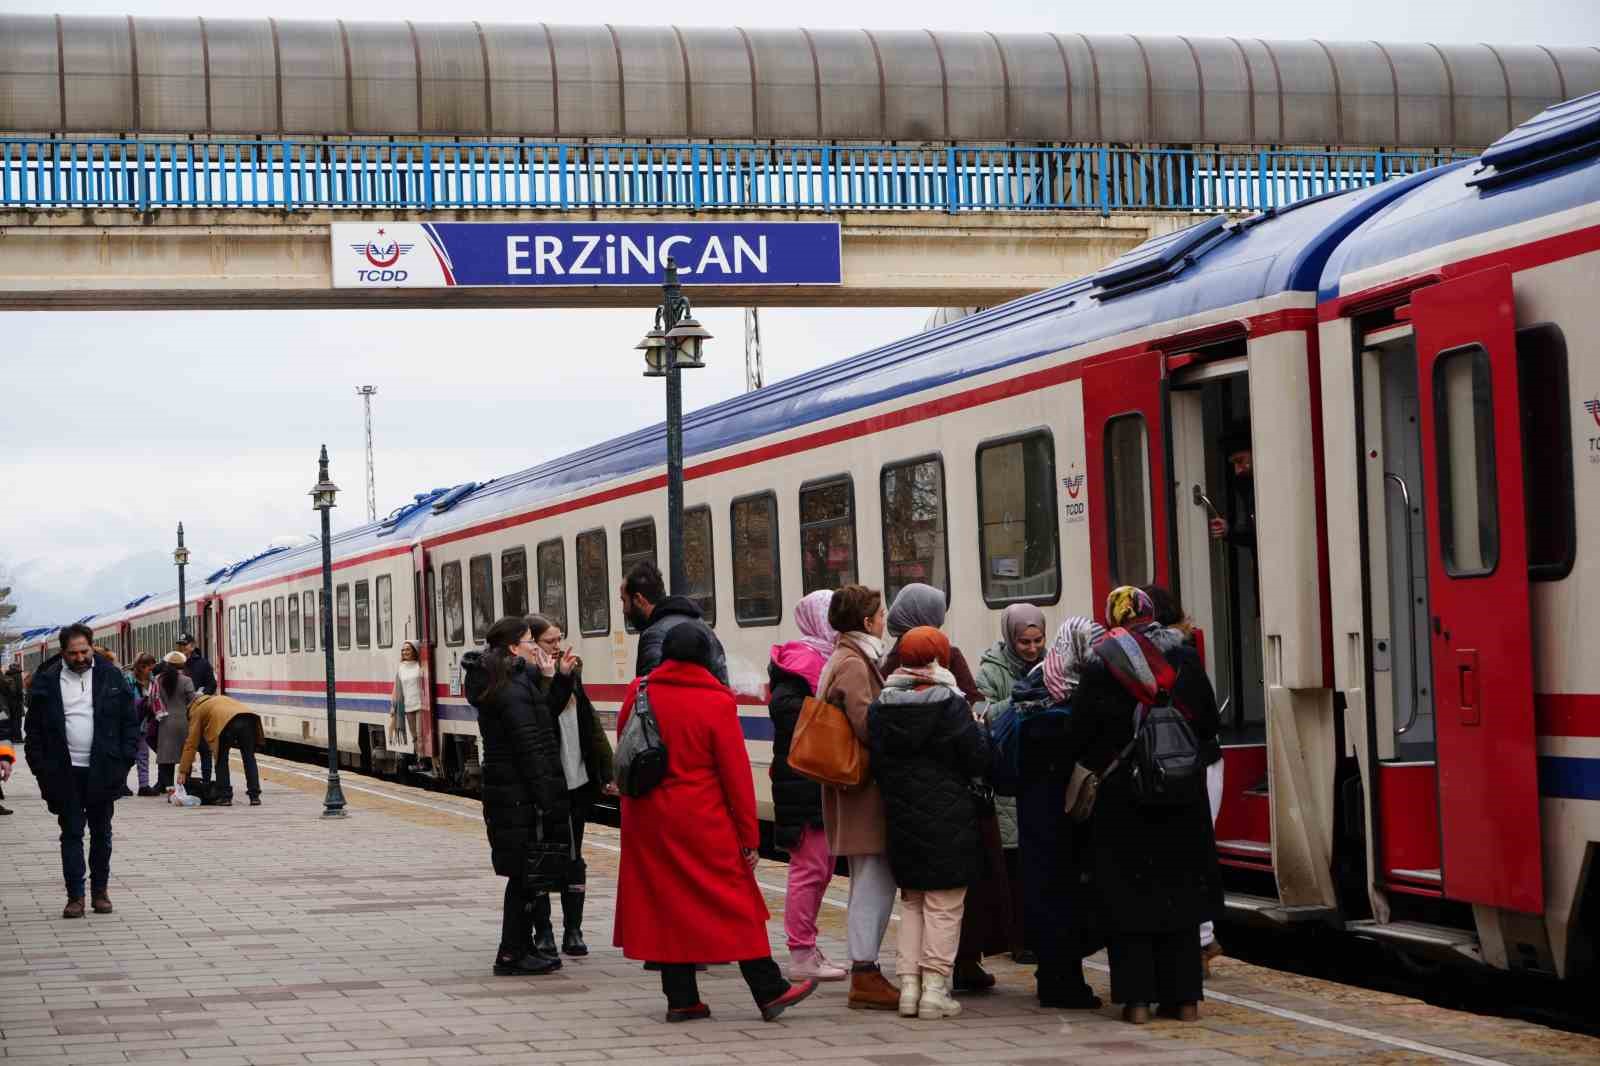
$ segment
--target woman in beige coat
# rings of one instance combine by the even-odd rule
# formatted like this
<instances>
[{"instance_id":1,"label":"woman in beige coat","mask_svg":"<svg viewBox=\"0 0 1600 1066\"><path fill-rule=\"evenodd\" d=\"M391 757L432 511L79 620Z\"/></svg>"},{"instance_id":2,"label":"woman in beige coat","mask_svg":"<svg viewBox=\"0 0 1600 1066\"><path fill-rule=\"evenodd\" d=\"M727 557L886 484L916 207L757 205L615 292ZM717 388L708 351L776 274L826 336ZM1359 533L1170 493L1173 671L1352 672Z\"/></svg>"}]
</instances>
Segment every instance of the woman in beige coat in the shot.
<instances>
[{"instance_id":1,"label":"woman in beige coat","mask_svg":"<svg viewBox=\"0 0 1600 1066\"><path fill-rule=\"evenodd\" d=\"M895 901L896 886L888 864L884 803L876 782L870 781L852 791L826 786L822 789L824 826L831 854L846 857L849 868L848 945L852 962L849 1006L854 1009L895 1010L898 1006L898 990L878 970L879 951ZM838 635L834 651L818 679L818 697L845 710L859 742L867 744L867 712L884 685L878 664L885 624L885 609L881 592L858 585L847 585L833 593L828 619Z\"/></svg>"}]
</instances>

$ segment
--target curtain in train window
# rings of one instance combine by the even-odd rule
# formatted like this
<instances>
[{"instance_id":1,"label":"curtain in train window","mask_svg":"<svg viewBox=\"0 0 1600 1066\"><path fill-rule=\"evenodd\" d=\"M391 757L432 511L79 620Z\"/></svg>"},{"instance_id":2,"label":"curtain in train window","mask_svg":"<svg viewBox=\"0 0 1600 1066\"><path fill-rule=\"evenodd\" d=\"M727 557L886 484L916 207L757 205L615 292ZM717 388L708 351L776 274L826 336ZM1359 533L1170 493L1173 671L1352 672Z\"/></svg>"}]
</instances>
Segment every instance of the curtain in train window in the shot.
<instances>
[{"instance_id":1,"label":"curtain in train window","mask_svg":"<svg viewBox=\"0 0 1600 1066\"><path fill-rule=\"evenodd\" d=\"M699 605L707 625L714 626L716 622L714 568L711 510L703 505L687 509L684 514L684 569L688 587L684 594Z\"/></svg>"},{"instance_id":2,"label":"curtain in train window","mask_svg":"<svg viewBox=\"0 0 1600 1066\"><path fill-rule=\"evenodd\" d=\"M1551 323L1544 323L1516 330L1518 360L1527 545L1530 579L1537 580L1560 580L1570 573L1575 560L1576 527L1567 348L1561 329ZM1600 400L1590 400L1596 418L1600 421Z\"/></svg>"},{"instance_id":3,"label":"curtain in train window","mask_svg":"<svg viewBox=\"0 0 1600 1066\"><path fill-rule=\"evenodd\" d=\"M303 637L304 649L308 652L315 652L317 648L317 635L318 631L315 606L316 592L309 590L303 593L302 615L304 631Z\"/></svg>"},{"instance_id":4,"label":"curtain in train window","mask_svg":"<svg viewBox=\"0 0 1600 1066\"><path fill-rule=\"evenodd\" d=\"M376 612L377 643L380 648L387 648L393 646L393 610L392 575L380 575L375 578L374 588Z\"/></svg>"},{"instance_id":5,"label":"curtain in train window","mask_svg":"<svg viewBox=\"0 0 1600 1066\"><path fill-rule=\"evenodd\" d=\"M462 598L461 565L459 560L441 565L440 571L440 593L442 601L442 614L444 619L445 643L451 646L465 644L465 618Z\"/></svg>"},{"instance_id":6,"label":"curtain in train window","mask_svg":"<svg viewBox=\"0 0 1600 1066\"><path fill-rule=\"evenodd\" d=\"M505 616L522 616L528 614L526 551L520 547L501 552L501 590Z\"/></svg>"},{"instance_id":7,"label":"curtain in train window","mask_svg":"<svg viewBox=\"0 0 1600 1066\"><path fill-rule=\"evenodd\" d=\"M286 618L285 598L280 596L275 598L274 605L274 616L275 646L280 655L288 651Z\"/></svg>"},{"instance_id":8,"label":"curtain in train window","mask_svg":"<svg viewBox=\"0 0 1600 1066\"><path fill-rule=\"evenodd\" d=\"M260 604L261 612L261 648L264 655L272 654L274 649L274 631L272 613L272 602L270 597L262 600Z\"/></svg>"},{"instance_id":9,"label":"curtain in train window","mask_svg":"<svg viewBox=\"0 0 1600 1066\"><path fill-rule=\"evenodd\" d=\"M1439 537L1445 569L1452 578L1492 573L1498 563L1499 539L1493 422L1493 397L1489 356L1482 347L1475 345L1440 356L1434 364L1433 379L1439 507Z\"/></svg>"},{"instance_id":10,"label":"curtain in train window","mask_svg":"<svg viewBox=\"0 0 1600 1066\"><path fill-rule=\"evenodd\" d=\"M655 529L653 518L625 521L620 530L620 551L621 575L625 579L635 565L642 562L657 565ZM638 632L624 616L625 629L630 633Z\"/></svg>"},{"instance_id":11,"label":"curtain in train window","mask_svg":"<svg viewBox=\"0 0 1600 1066\"><path fill-rule=\"evenodd\" d=\"M578 534L576 538L578 599L580 632L584 635L600 635L609 632L609 606L611 601L609 585L606 534L604 530L594 530Z\"/></svg>"},{"instance_id":12,"label":"curtain in train window","mask_svg":"<svg viewBox=\"0 0 1600 1066\"><path fill-rule=\"evenodd\" d=\"M569 632L567 624L567 603L566 578L563 540L555 539L538 544L536 551L539 613L562 628L564 633Z\"/></svg>"},{"instance_id":13,"label":"curtain in train window","mask_svg":"<svg viewBox=\"0 0 1600 1066\"><path fill-rule=\"evenodd\" d=\"M1128 414L1109 419L1105 426L1104 441L1110 581L1112 586L1149 584L1153 579L1152 563L1154 556L1153 535L1149 515L1150 483L1147 431L1142 414Z\"/></svg>"},{"instance_id":14,"label":"curtain in train window","mask_svg":"<svg viewBox=\"0 0 1600 1066\"><path fill-rule=\"evenodd\" d=\"M229 655L238 655L238 630L237 607L230 607L228 611L228 651ZM137 637L136 643L141 654L143 653L145 644L143 628L136 631Z\"/></svg>"},{"instance_id":15,"label":"curtain in train window","mask_svg":"<svg viewBox=\"0 0 1600 1066\"><path fill-rule=\"evenodd\" d=\"M924 583L944 591L948 602L950 596L943 467L941 458L931 457L885 467L881 475L885 585L884 594L888 603L908 584Z\"/></svg>"},{"instance_id":16,"label":"curtain in train window","mask_svg":"<svg viewBox=\"0 0 1600 1066\"><path fill-rule=\"evenodd\" d=\"M370 584L366 579L354 582L354 609L355 643L358 648L371 648L371 617Z\"/></svg>"},{"instance_id":17,"label":"curtain in train window","mask_svg":"<svg viewBox=\"0 0 1600 1066\"><path fill-rule=\"evenodd\" d=\"M733 559L733 584L735 600L735 620L741 625L771 625L780 622L782 612L776 496L769 492L733 501L731 512Z\"/></svg>"},{"instance_id":18,"label":"curtain in train window","mask_svg":"<svg viewBox=\"0 0 1600 1066\"><path fill-rule=\"evenodd\" d=\"M1014 602L1054 603L1059 595L1059 550L1052 440L1048 433L1041 432L980 446L977 453L980 563L985 602L992 607Z\"/></svg>"},{"instance_id":19,"label":"curtain in train window","mask_svg":"<svg viewBox=\"0 0 1600 1066\"><path fill-rule=\"evenodd\" d=\"M481 555L469 559L469 585L471 598L472 635L474 641L482 642L496 618L495 609L492 561L490 555Z\"/></svg>"},{"instance_id":20,"label":"curtain in train window","mask_svg":"<svg viewBox=\"0 0 1600 1066\"><path fill-rule=\"evenodd\" d=\"M338 648L342 650L350 649L352 645L352 618L350 585L342 584L335 588L335 628Z\"/></svg>"},{"instance_id":21,"label":"curtain in train window","mask_svg":"<svg viewBox=\"0 0 1600 1066\"><path fill-rule=\"evenodd\" d=\"M289 652L300 652L301 645L300 598L299 594L290 593L287 599L287 626L288 646Z\"/></svg>"},{"instance_id":22,"label":"curtain in train window","mask_svg":"<svg viewBox=\"0 0 1600 1066\"><path fill-rule=\"evenodd\" d=\"M853 518L853 484L847 476L803 486L799 493L800 530L803 595L821 589L833 590L857 581L857 557Z\"/></svg>"},{"instance_id":23,"label":"curtain in train window","mask_svg":"<svg viewBox=\"0 0 1600 1066\"><path fill-rule=\"evenodd\" d=\"M249 635L250 653L254 655L260 653L259 631L259 602L251 602L249 606Z\"/></svg>"}]
</instances>

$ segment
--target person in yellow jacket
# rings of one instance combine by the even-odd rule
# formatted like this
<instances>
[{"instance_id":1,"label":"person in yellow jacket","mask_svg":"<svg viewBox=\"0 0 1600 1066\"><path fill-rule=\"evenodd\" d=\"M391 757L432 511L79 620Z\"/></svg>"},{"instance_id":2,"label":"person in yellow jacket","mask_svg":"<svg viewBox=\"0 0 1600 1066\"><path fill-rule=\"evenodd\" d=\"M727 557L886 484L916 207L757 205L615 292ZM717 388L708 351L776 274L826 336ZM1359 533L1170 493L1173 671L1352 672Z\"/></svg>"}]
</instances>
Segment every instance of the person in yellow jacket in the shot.
<instances>
[{"instance_id":1,"label":"person in yellow jacket","mask_svg":"<svg viewBox=\"0 0 1600 1066\"><path fill-rule=\"evenodd\" d=\"M229 750L237 747L243 760L250 806L260 806L260 784L256 756L256 745L265 741L261 718L237 700L223 695L201 695L194 698L188 709L188 734L183 748L177 780L185 785L202 736L215 754L215 806L231 806L233 793L230 782Z\"/></svg>"}]
</instances>

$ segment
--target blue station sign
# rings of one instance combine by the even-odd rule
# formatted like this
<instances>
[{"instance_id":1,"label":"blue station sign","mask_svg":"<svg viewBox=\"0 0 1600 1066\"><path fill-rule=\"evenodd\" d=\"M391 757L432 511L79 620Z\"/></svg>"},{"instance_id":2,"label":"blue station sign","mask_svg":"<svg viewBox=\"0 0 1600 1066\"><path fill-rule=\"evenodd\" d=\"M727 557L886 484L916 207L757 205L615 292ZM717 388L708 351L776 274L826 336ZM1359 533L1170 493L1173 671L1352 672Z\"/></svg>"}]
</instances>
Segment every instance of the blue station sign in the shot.
<instances>
[{"instance_id":1,"label":"blue station sign","mask_svg":"<svg viewBox=\"0 0 1600 1066\"><path fill-rule=\"evenodd\" d=\"M430 223L398 222L390 223L335 223L331 225L334 287L569 286L646 286L660 283L668 259L674 260L684 285L770 286L837 285L842 282L840 226L834 222L446 222Z\"/></svg>"}]
</instances>

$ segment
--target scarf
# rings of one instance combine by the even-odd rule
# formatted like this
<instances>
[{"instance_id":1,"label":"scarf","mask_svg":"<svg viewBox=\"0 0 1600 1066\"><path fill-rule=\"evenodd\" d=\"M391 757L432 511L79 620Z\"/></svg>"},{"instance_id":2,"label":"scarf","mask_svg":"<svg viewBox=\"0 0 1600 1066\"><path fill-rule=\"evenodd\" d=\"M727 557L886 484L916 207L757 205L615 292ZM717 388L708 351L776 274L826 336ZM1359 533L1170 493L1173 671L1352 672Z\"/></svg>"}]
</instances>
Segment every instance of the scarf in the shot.
<instances>
[{"instance_id":1,"label":"scarf","mask_svg":"<svg viewBox=\"0 0 1600 1066\"><path fill-rule=\"evenodd\" d=\"M1038 628L1042 635L1047 631L1045 615L1041 609L1032 604L1018 603L1005 608L1001 616L1001 653L1012 675L1019 678L1024 676L1039 662L1025 660L1015 651L1015 643L1026 629L1031 627Z\"/></svg>"},{"instance_id":2,"label":"scarf","mask_svg":"<svg viewBox=\"0 0 1600 1066\"><path fill-rule=\"evenodd\" d=\"M957 682L953 674L946 668L935 663L919 667L900 666L884 681L885 689L915 690L935 685L944 686L953 692L957 691Z\"/></svg>"},{"instance_id":3,"label":"scarf","mask_svg":"<svg viewBox=\"0 0 1600 1066\"><path fill-rule=\"evenodd\" d=\"M1148 622L1128 628L1118 627L1111 630L1095 645L1094 650L1120 685L1140 704L1155 704L1163 691L1170 697L1178 674L1165 658L1163 644L1170 644L1169 635L1176 635L1176 631Z\"/></svg>"},{"instance_id":4,"label":"scarf","mask_svg":"<svg viewBox=\"0 0 1600 1066\"><path fill-rule=\"evenodd\" d=\"M880 639L864 631L849 631L838 634L838 645L851 648L866 658L873 670L881 675L881 662L886 652Z\"/></svg>"},{"instance_id":5,"label":"scarf","mask_svg":"<svg viewBox=\"0 0 1600 1066\"><path fill-rule=\"evenodd\" d=\"M1124 585L1114 589L1109 595L1106 603L1105 622L1108 627L1132 629L1155 622L1155 608L1150 596L1137 587Z\"/></svg>"},{"instance_id":6,"label":"scarf","mask_svg":"<svg viewBox=\"0 0 1600 1066\"><path fill-rule=\"evenodd\" d=\"M818 590L804 596L796 605L794 613L795 620L801 634L799 642L813 649L825 659L832 654L838 635L829 622L828 618L832 595L831 590Z\"/></svg>"},{"instance_id":7,"label":"scarf","mask_svg":"<svg viewBox=\"0 0 1600 1066\"><path fill-rule=\"evenodd\" d=\"M945 620L947 604L945 593L931 586L919 582L904 586L895 597L887 615L887 628L890 636L898 638L910 630L919 626L941 628Z\"/></svg>"},{"instance_id":8,"label":"scarf","mask_svg":"<svg viewBox=\"0 0 1600 1066\"><path fill-rule=\"evenodd\" d=\"M1094 656L1093 648L1104 632L1103 628L1087 617L1075 616L1068 619L1062 624L1044 657L1042 668L1044 684L1053 699L1060 703L1069 700L1079 683L1082 669Z\"/></svg>"}]
</instances>

